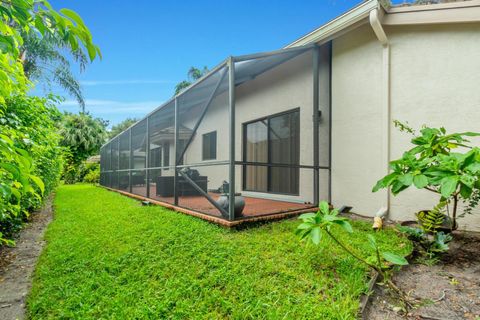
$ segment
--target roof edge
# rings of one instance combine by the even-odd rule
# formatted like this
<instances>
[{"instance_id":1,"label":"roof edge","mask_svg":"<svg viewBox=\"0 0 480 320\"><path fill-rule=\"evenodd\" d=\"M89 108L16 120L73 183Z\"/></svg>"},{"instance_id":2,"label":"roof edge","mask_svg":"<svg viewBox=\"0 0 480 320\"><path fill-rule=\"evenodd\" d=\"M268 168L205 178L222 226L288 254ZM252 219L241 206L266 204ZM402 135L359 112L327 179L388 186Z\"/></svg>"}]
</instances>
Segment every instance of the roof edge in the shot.
<instances>
[{"instance_id":1,"label":"roof edge","mask_svg":"<svg viewBox=\"0 0 480 320\"><path fill-rule=\"evenodd\" d=\"M284 47L284 48L288 48L305 45L314 42L318 42L331 37L343 30L365 19L367 19L371 10L382 7L381 6L378 0L368 0L363 2L346 12L309 33L305 35Z\"/></svg>"},{"instance_id":2,"label":"roof edge","mask_svg":"<svg viewBox=\"0 0 480 320\"><path fill-rule=\"evenodd\" d=\"M461 23L480 22L480 0L473 0L458 2L447 3L384 8L378 0L368 0L361 3L343 14L287 45L283 48L289 48L314 43L320 43L325 42L356 27L362 22L368 22L368 18L370 11L377 9L382 10L385 14L382 20L382 25L392 26L397 25L436 24Z\"/></svg>"},{"instance_id":3,"label":"roof edge","mask_svg":"<svg viewBox=\"0 0 480 320\"><path fill-rule=\"evenodd\" d=\"M388 14L392 14L410 12L428 11L453 9L473 7L480 6L480 0L468 0L470 1L452 2L447 3L427 4L422 5L400 6L396 6L390 7L387 11Z\"/></svg>"}]
</instances>

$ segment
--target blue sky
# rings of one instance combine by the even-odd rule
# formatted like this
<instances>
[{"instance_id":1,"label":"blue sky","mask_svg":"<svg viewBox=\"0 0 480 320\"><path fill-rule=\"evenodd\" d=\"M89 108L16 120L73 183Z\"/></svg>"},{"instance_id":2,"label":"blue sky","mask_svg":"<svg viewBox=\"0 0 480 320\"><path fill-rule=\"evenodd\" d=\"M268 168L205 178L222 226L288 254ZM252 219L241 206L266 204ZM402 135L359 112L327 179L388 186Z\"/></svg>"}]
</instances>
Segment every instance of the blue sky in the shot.
<instances>
[{"instance_id":1,"label":"blue sky","mask_svg":"<svg viewBox=\"0 0 480 320\"><path fill-rule=\"evenodd\" d=\"M272 50L280 48L351 8L362 1L356 0L257 1L249 0L240 1L144 0L130 1L120 0L51 0L52 6L58 10L65 7L75 10L81 15L93 34L94 40L100 47L103 55L103 60L94 62L79 77L82 84L87 103L87 110L96 116L109 120L112 125L128 117L141 117L172 96L175 84L184 79L190 66L202 66L213 67L228 56ZM67 97L60 109L78 113L79 107L72 98Z\"/></svg>"}]
</instances>

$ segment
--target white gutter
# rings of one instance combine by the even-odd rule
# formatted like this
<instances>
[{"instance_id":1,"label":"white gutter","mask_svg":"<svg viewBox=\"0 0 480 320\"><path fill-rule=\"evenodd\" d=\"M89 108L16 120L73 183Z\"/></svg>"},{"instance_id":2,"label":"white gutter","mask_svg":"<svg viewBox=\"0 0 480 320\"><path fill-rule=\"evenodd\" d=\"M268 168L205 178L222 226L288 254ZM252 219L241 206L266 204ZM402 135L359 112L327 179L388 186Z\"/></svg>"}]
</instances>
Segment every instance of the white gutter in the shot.
<instances>
[{"instance_id":1,"label":"white gutter","mask_svg":"<svg viewBox=\"0 0 480 320\"><path fill-rule=\"evenodd\" d=\"M377 8L369 12L369 22L378 40L382 46L383 53L382 56L382 85L381 89L382 111L382 162L384 165L384 173L385 175L389 174L389 166L391 150L390 144L391 138L391 114L390 91L390 46L388 38L382 26L382 20L385 13L382 8L377 7ZM390 190L387 190L386 195L386 201L385 206L380 209L379 212L384 212L383 217L387 214L390 208Z\"/></svg>"}]
</instances>

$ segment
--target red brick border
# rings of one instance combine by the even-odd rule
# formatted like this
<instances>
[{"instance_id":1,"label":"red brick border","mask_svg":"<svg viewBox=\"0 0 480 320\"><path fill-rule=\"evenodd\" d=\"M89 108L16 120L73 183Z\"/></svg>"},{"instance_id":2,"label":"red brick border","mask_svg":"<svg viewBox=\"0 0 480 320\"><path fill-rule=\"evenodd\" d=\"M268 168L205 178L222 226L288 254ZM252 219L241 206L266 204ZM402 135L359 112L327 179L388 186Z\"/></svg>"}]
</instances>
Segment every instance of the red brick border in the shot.
<instances>
[{"instance_id":1,"label":"red brick border","mask_svg":"<svg viewBox=\"0 0 480 320\"><path fill-rule=\"evenodd\" d=\"M134 194L128 192L110 188L103 186L98 186L111 191L116 192L129 197L139 200L143 201L147 201L153 204L161 206L171 210L192 216L229 228L238 226L244 224L257 222L278 220L293 217L303 213L310 212L315 208L314 206L298 210L284 212L260 216L243 218L239 220L230 221L217 217L184 208L167 203Z\"/></svg>"}]
</instances>

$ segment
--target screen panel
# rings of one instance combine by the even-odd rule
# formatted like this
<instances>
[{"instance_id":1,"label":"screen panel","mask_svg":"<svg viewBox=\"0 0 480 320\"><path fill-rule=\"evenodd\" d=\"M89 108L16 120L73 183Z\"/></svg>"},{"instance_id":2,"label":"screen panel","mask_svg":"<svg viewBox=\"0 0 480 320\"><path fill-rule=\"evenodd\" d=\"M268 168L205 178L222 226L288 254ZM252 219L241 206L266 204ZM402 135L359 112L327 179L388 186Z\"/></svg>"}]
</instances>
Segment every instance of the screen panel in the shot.
<instances>
[{"instance_id":1,"label":"screen panel","mask_svg":"<svg viewBox=\"0 0 480 320\"><path fill-rule=\"evenodd\" d=\"M131 140L132 156L130 164L130 169L144 169L146 165L146 145L147 141L146 130L147 128L146 119L144 119L131 128L131 136L132 134Z\"/></svg>"}]
</instances>

